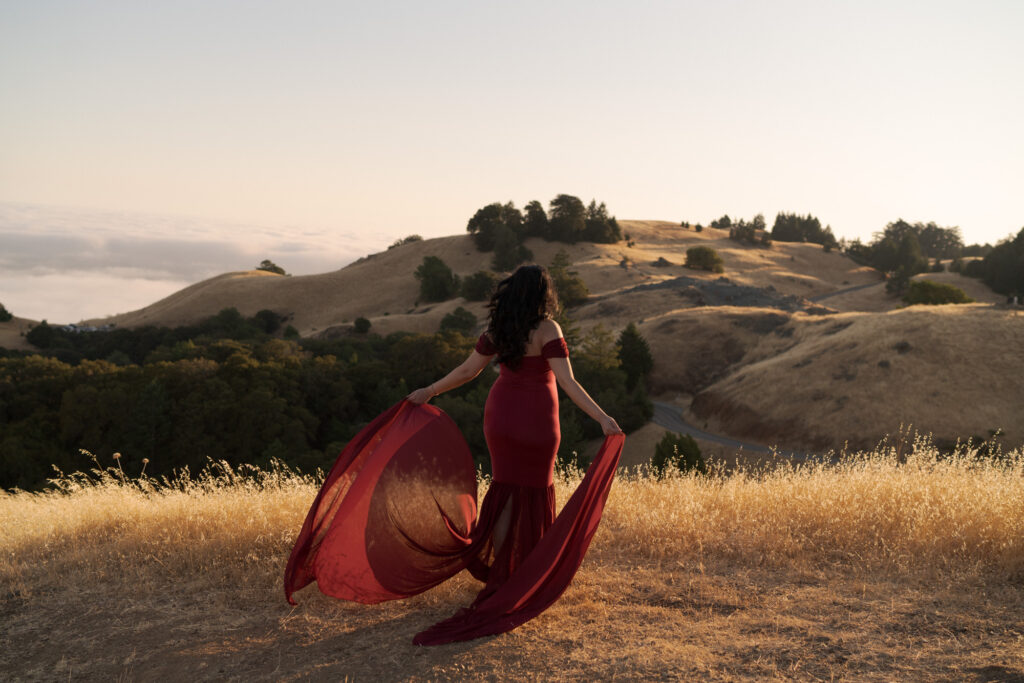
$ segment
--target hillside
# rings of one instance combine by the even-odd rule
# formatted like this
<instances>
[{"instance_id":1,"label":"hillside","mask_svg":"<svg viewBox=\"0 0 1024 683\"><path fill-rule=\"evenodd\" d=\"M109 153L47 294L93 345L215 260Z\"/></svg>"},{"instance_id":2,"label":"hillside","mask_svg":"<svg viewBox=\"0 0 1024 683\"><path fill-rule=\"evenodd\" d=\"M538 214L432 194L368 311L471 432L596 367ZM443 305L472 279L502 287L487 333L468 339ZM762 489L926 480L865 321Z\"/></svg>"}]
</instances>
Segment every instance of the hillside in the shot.
<instances>
[{"instance_id":1,"label":"hillside","mask_svg":"<svg viewBox=\"0 0 1024 683\"><path fill-rule=\"evenodd\" d=\"M30 350L34 348L25 340L24 335L33 326L38 322L15 316L10 320L5 322L0 322L0 347L15 350Z\"/></svg>"},{"instance_id":2,"label":"hillside","mask_svg":"<svg viewBox=\"0 0 1024 683\"><path fill-rule=\"evenodd\" d=\"M124 327L151 324L171 326L195 322L232 305L248 316L266 307L293 316L291 322L304 336L366 316L383 335L394 330L435 331L442 316L463 302L458 300L432 305L418 302L418 283L412 275L425 256L439 256L461 277L489 267L491 255L477 252L469 234L410 243L366 257L335 272L314 275L286 277L260 271L229 273L198 283L138 311L86 322L90 324L115 323ZM682 268L687 248L700 244L716 248L726 262L727 276L737 284L774 288L780 294L806 297L834 292L851 285L865 284L879 280L874 270L858 266L839 254L826 254L817 245L776 243L771 250L745 247L727 239L727 232L708 228L702 233L682 229L677 224L655 221L621 221L622 228L636 242L634 247L585 243L569 245L534 238L527 241L537 263L549 264L559 250L564 250L595 298L611 296L636 286L653 283L683 275L711 281L720 276ZM649 296L653 310L664 313L664 304ZM480 315L484 304L470 304L466 306ZM674 265L659 267L653 264L661 257ZM617 318L611 315L608 323L617 325ZM580 321L586 323L588 316L580 315Z\"/></svg>"},{"instance_id":3,"label":"hillside","mask_svg":"<svg viewBox=\"0 0 1024 683\"><path fill-rule=\"evenodd\" d=\"M907 423L946 442L1003 428L1007 447L1024 444L1024 385L1011 379L1024 375L1024 358L1009 351L1024 334L1024 313L1001 306L1002 298L977 281L952 273L927 273L917 277L959 285L980 303L969 306L900 308L900 301L887 296L877 272L813 244L775 242L769 249L729 241L727 231L708 228L699 233L662 221L621 221L631 243L565 245L531 238L527 243L538 263L548 263L563 249L592 295L571 314L584 332L598 323L615 330L636 321L651 345L656 365L651 386L657 396L678 405L692 422L729 435L785 448L869 447ZM400 330L436 332L443 316L462 304L484 322L485 305L456 299L437 304L420 303L414 272L425 256L439 256L461 277L489 267L491 255L477 252L469 234L410 243L366 257L333 273L288 277L257 271L225 274L196 284L140 310L91 323L179 325L198 321L232 305L248 316L265 307L285 315L303 336L346 334L355 317L366 316L380 335ZM702 244L716 249L726 264L722 275L684 269L686 248ZM911 350L901 354L893 345L905 341Z\"/></svg>"}]
</instances>

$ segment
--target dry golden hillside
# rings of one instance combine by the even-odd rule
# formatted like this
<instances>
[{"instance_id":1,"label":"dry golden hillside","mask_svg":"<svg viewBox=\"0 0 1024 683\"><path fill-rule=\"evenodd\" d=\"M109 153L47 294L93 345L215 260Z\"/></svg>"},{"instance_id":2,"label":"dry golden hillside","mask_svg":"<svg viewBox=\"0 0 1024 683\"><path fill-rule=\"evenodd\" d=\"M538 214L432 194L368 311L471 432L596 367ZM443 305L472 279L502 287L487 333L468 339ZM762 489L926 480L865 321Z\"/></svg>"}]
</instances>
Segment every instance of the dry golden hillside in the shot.
<instances>
[{"instance_id":1,"label":"dry golden hillside","mask_svg":"<svg viewBox=\"0 0 1024 683\"><path fill-rule=\"evenodd\" d=\"M912 307L881 314L847 313L817 317L797 314L754 344L735 370L695 395L691 413L714 429L768 443L784 443L789 447L835 448L837 435L857 448L866 448L906 423L945 442L976 435L988 436L989 430L1003 429L1006 444L1017 446L1024 441L1024 357L1020 352L1024 331L1024 312L977 305Z\"/></svg>"},{"instance_id":2,"label":"dry golden hillside","mask_svg":"<svg viewBox=\"0 0 1024 683\"><path fill-rule=\"evenodd\" d=\"M440 256L460 277L490 267L491 254L477 252L469 234L414 242L369 256L339 270L324 274L286 277L260 271L229 273L193 285L149 306L133 312L87 322L134 326L150 324L172 326L196 322L231 305L247 316L266 308L294 317L290 322L305 336L364 316L371 320L374 330L383 334L398 330L434 332L445 314L462 304L481 317L484 310L483 304L467 304L459 299L439 304L418 302L418 283L412 275L425 256ZM728 239L726 231L709 228L700 233L661 221L621 221L624 232L629 233L635 245L629 248L624 241L613 245L548 243L536 237L526 242L538 263L549 264L559 250L564 249L595 298L607 297L636 286L684 276L711 281L721 276L682 268L687 247L706 245L717 249L725 261L727 278L739 284L774 288L781 295L803 296L823 295L850 286L878 281L877 273L835 253L825 254L818 245L777 243L770 250L742 246ZM615 326L636 318L632 310L637 305L659 312L666 310L658 294L630 298L628 315L609 315L606 323ZM653 264L661 258L674 265L660 267ZM577 317L585 324L591 316L585 313Z\"/></svg>"},{"instance_id":3,"label":"dry golden hillside","mask_svg":"<svg viewBox=\"0 0 1024 683\"><path fill-rule=\"evenodd\" d=\"M33 347L25 340L24 334L38 322L14 316L10 321L4 322L0 322L0 348L16 350L31 350Z\"/></svg>"},{"instance_id":4,"label":"dry golden hillside","mask_svg":"<svg viewBox=\"0 0 1024 683\"><path fill-rule=\"evenodd\" d=\"M885 282L879 282L873 286L827 298L823 303L832 308L842 311L862 311L879 312L895 310L903 305L900 299L885 295ZM979 303L996 304L1003 303L1006 297L994 292L979 280L951 272L933 273L929 272L917 275L912 279L925 280L952 285L961 289L970 297Z\"/></svg>"},{"instance_id":5,"label":"dry golden hillside","mask_svg":"<svg viewBox=\"0 0 1024 683\"><path fill-rule=\"evenodd\" d=\"M775 242L770 248L744 246L728 239L728 231L708 228L700 233L663 221L621 221L629 240L614 245L549 243L536 238L527 241L537 263L548 264L564 249L592 296L570 313L583 332L599 323L614 331L637 321L656 358L652 389L659 398L677 404L692 423L725 434L783 448L840 448L846 442L867 448L905 423L945 439L978 435L1002 427L1008 447L1024 444L1024 381L1022 358L1011 351L1024 335L1024 317L999 304L1003 300L978 281L952 273L927 273L917 277L957 284L980 303L971 306L899 308L901 302L886 295L879 274L819 245ZM439 256L461 277L489 267L491 255L477 252L469 234L409 243L362 259L339 270L317 275L286 277L258 271L230 273L198 283L145 308L94 323L178 325L195 322L232 305L248 316L265 307L288 316L301 335L347 334L353 319L367 316L377 334L399 331L436 332L443 316L462 304L483 323L486 306L458 298L438 304L421 303L414 272L425 256ZM683 268L686 249L696 245L712 246L723 258L726 271L722 275ZM893 349L901 340L911 345L905 354Z\"/></svg>"}]
</instances>

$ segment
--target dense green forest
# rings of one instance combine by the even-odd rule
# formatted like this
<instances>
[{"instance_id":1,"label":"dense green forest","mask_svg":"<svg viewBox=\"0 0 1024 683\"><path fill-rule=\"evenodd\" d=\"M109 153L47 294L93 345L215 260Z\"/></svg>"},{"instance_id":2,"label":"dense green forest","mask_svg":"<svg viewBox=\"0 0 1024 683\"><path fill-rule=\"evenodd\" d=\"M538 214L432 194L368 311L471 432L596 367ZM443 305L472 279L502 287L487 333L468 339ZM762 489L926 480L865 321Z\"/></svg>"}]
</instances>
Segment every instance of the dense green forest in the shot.
<instances>
[{"instance_id":1,"label":"dense green forest","mask_svg":"<svg viewBox=\"0 0 1024 683\"><path fill-rule=\"evenodd\" d=\"M172 329L152 327L95 332L72 332L43 323L28 333L39 353L0 351L0 488L40 489L56 466L68 473L93 466L79 448L107 458L117 451L126 474L138 474L146 461L146 473L157 477L181 468L201 469L209 459L267 465L274 457L306 472L329 467L345 443L364 425L411 390L438 379L469 355L476 337L448 329L431 335L396 333L386 336L353 333L343 338L290 340L277 337L284 321L268 310L246 319L232 308L197 325ZM592 395L628 432L643 425L653 412L645 391L650 355L634 327L617 338L601 327L573 343L572 358L576 375ZM488 469L488 457L482 430L483 405L497 372L489 367L478 379L433 400L459 425L481 467ZM568 463L586 440L600 435L599 426L563 397L561 404L562 443L559 460Z\"/></svg>"}]
</instances>

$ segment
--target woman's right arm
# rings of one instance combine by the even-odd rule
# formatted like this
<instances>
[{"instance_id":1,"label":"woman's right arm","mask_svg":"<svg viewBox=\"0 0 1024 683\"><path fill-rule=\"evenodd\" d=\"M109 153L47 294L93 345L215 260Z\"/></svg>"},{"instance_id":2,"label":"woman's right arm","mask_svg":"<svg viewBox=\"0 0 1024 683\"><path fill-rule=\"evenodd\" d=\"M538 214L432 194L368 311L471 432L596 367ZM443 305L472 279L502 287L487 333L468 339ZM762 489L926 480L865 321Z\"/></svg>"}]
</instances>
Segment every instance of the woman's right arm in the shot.
<instances>
[{"instance_id":1,"label":"woman's right arm","mask_svg":"<svg viewBox=\"0 0 1024 683\"><path fill-rule=\"evenodd\" d=\"M475 378L492 359L494 355L484 355L475 350L465 361L442 378L428 386L413 391L406 398L412 403L421 404L440 394L457 387Z\"/></svg>"}]
</instances>

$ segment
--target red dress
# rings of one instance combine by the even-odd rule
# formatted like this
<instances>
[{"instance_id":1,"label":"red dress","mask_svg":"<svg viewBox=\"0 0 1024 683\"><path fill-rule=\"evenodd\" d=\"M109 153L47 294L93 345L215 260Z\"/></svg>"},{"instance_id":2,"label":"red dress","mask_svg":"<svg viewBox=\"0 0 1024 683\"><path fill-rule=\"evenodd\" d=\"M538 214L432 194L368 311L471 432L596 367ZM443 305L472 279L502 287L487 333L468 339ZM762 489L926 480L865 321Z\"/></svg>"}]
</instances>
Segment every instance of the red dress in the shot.
<instances>
[{"instance_id":1,"label":"red dress","mask_svg":"<svg viewBox=\"0 0 1024 683\"><path fill-rule=\"evenodd\" d=\"M414 643L432 645L505 632L532 618L552 604L568 585L579 566L599 521L624 441L621 435L608 436L581 484L555 520L553 466L560 438L556 384L546 358L569 356L563 338L545 344L540 356L524 357L516 371L503 365L485 406L484 431L491 457L493 481L476 515L476 473L469 449L451 418L434 406L401 402L371 422L344 448L310 509L288 563L284 579L286 598L294 604L292 593L315 580L324 594L369 604L418 594L466 568L486 584L471 606L415 636ZM475 349L486 356L496 351L483 334Z\"/></svg>"}]
</instances>

